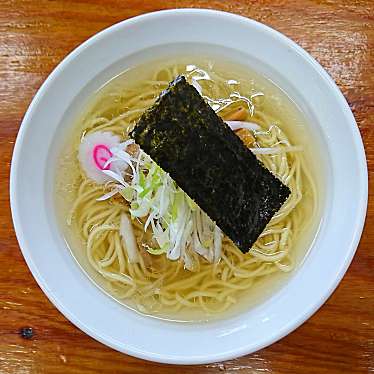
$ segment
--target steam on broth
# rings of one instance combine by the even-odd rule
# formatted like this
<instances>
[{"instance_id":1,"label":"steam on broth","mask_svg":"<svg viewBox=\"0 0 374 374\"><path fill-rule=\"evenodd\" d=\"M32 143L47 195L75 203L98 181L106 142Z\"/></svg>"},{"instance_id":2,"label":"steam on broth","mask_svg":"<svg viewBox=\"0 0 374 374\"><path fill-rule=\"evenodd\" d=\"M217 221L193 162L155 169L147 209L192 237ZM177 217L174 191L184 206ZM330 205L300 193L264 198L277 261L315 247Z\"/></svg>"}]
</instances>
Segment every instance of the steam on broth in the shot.
<instances>
[{"instance_id":1,"label":"steam on broth","mask_svg":"<svg viewBox=\"0 0 374 374\"><path fill-rule=\"evenodd\" d=\"M66 141L57 175L57 206L64 235L76 259L87 273L108 293L120 302L143 313L175 320L206 320L248 307L262 300L281 284L302 259L316 231L319 219L318 204L318 188L314 171L309 165L314 141L307 132L305 120L285 93L265 78L243 67L210 59L180 57L133 68L112 79L95 94ZM269 222L248 253L242 253L215 224L154 161L129 139L129 134L141 116L177 75L184 75L210 106L231 128L271 173L286 185L291 192L287 200ZM183 225L184 241L170 228L182 213L187 223L191 221L189 233ZM170 245L179 246L179 252L173 257ZM86 157L92 153L94 162Z\"/></svg>"}]
</instances>

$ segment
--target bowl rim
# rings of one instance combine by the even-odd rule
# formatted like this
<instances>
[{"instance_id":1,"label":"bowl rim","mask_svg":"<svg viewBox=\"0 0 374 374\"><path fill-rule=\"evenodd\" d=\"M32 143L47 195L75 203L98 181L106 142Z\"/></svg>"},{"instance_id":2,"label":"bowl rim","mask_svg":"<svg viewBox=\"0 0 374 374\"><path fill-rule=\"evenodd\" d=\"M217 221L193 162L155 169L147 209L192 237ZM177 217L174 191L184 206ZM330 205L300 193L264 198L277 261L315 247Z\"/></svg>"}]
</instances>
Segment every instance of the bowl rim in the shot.
<instances>
[{"instance_id":1,"label":"bowl rim","mask_svg":"<svg viewBox=\"0 0 374 374\"><path fill-rule=\"evenodd\" d=\"M303 59L313 67L326 82L339 102L340 108L344 111L344 115L351 124L354 135L354 144L358 158L358 162L362 167L360 171L360 180L363 186L358 203L360 214L356 219L355 228L350 242L347 248L344 262L331 285L322 291L320 297L304 315L299 315L292 321L284 325L283 329L274 333L268 340L257 346L256 350L261 349L279 340L297 328L309 318L321 307L334 291L350 265L359 243L364 225L366 216L368 196L368 176L365 152L360 133L353 115L342 93L333 80L318 62L307 52L292 40L276 30L257 21L238 15L222 11L207 9L180 8L157 11L136 16L117 23L97 33L81 44L66 56L54 69L40 87L28 108L20 126L13 152L10 175L10 200L13 223L20 249L33 276L44 293L56 308L73 324L93 338L114 349L139 358L162 363L183 364L201 364L230 359L250 353L245 347L221 354L219 353L202 358L201 356L192 357L178 356L173 355L167 356L140 350L129 349L110 340L105 336L100 336L92 329L70 312L53 294L43 282L37 266L32 259L31 253L24 238L24 233L21 225L15 187L16 183L19 160L24 139L25 129L39 103L51 84L70 62L76 58L84 50L103 38L119 29L124 25L129 26L140 21L151 21L159 16L181 14L189 15L200 14L212 15L220 17L227 17L237 21L250 23L265 32L288 44L301 55Z\"/></svg>"}]
</instances>

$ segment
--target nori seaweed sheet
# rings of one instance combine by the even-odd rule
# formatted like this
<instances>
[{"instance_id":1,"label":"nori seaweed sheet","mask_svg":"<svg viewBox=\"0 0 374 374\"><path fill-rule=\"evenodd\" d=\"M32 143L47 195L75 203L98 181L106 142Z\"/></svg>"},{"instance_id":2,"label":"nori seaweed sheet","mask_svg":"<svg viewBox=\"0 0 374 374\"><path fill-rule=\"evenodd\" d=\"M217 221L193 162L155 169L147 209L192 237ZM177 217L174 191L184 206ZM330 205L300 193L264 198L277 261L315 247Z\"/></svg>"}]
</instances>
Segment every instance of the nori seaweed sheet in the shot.
<instances>
[{"instance_id":1,"label":"nori seaweed sheet","mask_svg":"<svg viewBox=\"0 0 374 374\"><path fill-rule=\"evenodd\" d=\"M153 106L143 114L130 135L151 158L173 178L176 182L209 216L237 246L244 253L249 250L272 217L284 203L290 193L290 189L271 173L242 142L239 138L208 105L193 86L187 83L185 77L179 75L160 95Z\"/></svg>"}]
</instances>

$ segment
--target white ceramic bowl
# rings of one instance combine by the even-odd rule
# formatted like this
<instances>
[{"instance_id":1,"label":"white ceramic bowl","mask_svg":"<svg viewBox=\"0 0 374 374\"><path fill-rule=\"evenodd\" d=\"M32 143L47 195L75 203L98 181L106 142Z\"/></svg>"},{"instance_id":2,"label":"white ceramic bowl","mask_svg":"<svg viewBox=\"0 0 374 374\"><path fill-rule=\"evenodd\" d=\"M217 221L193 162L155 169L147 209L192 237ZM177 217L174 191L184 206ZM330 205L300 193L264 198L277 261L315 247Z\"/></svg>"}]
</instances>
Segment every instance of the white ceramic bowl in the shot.
<instances>
[{"instance_id":1,"label":"white ceramic bowl","mask_svg":"<svg viewBox=\"0 0 374 374\"><path fill-rule=\"evenodd\" d=\"M47 79L36 95L25 116L16 142L11 169L11 204L14 224L20 246L29 267L39 285L51 301L71 322L94 338L115 349L140 358L167 363L194 364L225 360L253 352L276 341L296 328L314 313L331 294L349 266L359 241L363 226L367 203L367 174L365 154L359 132L352 114L342 94L328 75L312 57L285 36L257 22L235 15L215 11L190 9L156 12L124 21L101 32L84 43L63 60ZM72 121L85 101L96 88L128 66L164 55L171 52L193 51L205 54L218 52L244 64L253 65L285 90L296 102L310 119L312 129L323 142L324 198L322 226L304 263L284 287L264 303L233 318L204 324L184 324L162 321L140 315L122 306L95 287L74 261L59 231L54 212L52 189L58 139Z\"/></svg>"}]
</instances>

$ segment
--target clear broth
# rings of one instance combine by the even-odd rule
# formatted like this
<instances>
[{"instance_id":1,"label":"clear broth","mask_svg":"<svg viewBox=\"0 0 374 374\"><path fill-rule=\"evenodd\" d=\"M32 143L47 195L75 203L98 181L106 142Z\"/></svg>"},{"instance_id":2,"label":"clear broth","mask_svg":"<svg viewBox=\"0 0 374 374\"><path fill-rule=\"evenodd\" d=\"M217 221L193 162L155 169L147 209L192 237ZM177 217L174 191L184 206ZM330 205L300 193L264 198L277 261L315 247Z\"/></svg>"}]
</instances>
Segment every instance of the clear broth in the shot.
<instances>
[{"instance_id":1,"label":"clear broth","mask_svg":"<svg viewBox=\"0 0 374 374\"><path fill-rule=\"evenodd\" d=\"M211 58L177 56L134 67L113 78L93 94L82 113L78 118L71 133L67 134L56 177L56 204L59 220L63 234L72 254L80 266L93 281L97 285L108 294L127 307L139 311L131 300L119 299L109 291L108 281L92 268L87 259L85 252L85 245L80 234L80 228L67 225L66 220L75 198L80 172L78 167L77 152L75 146L84 132L83 119L89 116L91 112L105 106L106 101L118 101L117 110L101 114L109 118L117 116L126 110L126 104L116 92L130 90L143 80L152 79L154 72L166 65L185 66L187 70L197 66L205 71L214 71L226 77L231 85L244 96L260 92L265 95L265 99L261 104L262 111L277 119L277 124L287 135L292 144L303 145L304 167L308 162L307 167L316 185L316 196L312 197L306 190L302 199L296 209L307 217L312 205L317 203L317 208L313 216L308 219L306 224L300 224L292 250L296 265L293 271L286 273L279 272L257 279L252 287L248 290L241 291L239 297L240 301L221 314L208 315L200 310L186 308L176 313L170 313L166 308L151 316L176 321L203 321L231 316L255 306L272 296L294 273L301 264L307 253L317 232L321 218L320 210L321 184L317 169L318 161L315 150L318 146L313 136L309 131L308 123L304 115L286 93L265 77L246 67L233 63ZM159 79L170 79L160 75Z\"/></svg>"}]
</instances>

